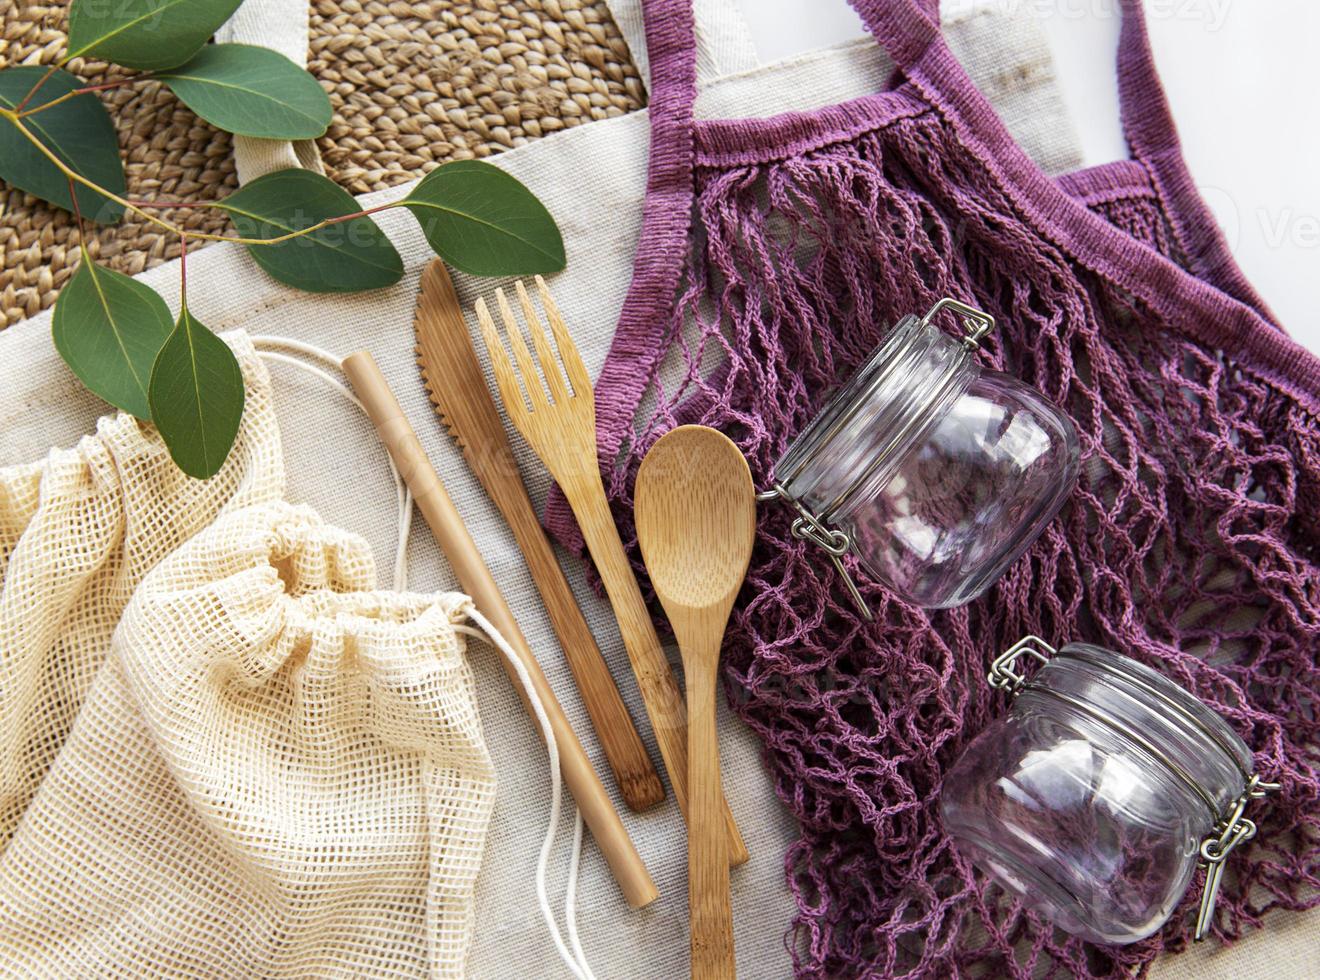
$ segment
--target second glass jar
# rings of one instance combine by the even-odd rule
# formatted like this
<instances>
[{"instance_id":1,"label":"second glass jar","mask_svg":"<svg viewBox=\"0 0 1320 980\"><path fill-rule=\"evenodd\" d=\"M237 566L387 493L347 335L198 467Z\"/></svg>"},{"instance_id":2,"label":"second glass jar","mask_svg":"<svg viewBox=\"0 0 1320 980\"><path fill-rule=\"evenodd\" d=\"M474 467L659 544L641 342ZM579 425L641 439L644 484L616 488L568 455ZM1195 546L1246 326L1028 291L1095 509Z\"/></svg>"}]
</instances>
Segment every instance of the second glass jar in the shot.
<instances>
[{"instance_id":1,"label":"second glass jar","mask_svg":"<svg viewBox=\"0 0 1320 980\"><path fill-rule=\"evenodd\" d=\"M1149 936L1166 922L1186 892L1199 862L1210 867L1195 932L1198 940L1211 928L1220 874L1230 852L1257 832L1246 807L1278 787L1256 776L1251 751L1222 717L1166 676L1112 650L1075 642L1058 650L1031 635L1001 654L990 671L989 684L1015 694L1009 711L974 738L944 779L939 802L944 826L962 854L1064 930L1099 944L1126 944ZM1043 664L1028 680L1020 662L1023 657Z\"/></svg>"}]
</instances>

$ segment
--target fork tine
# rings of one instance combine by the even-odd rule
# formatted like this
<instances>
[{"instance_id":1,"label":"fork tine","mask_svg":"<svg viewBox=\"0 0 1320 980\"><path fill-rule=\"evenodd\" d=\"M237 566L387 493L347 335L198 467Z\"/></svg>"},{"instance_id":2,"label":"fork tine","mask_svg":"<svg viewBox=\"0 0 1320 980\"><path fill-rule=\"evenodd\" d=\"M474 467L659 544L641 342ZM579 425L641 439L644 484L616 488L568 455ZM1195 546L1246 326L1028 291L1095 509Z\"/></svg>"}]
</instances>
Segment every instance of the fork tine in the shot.
<instances>
[{"instance_id":1,"label":"fork tine","mask_svg":"<svg viewBox=\"0 0 1320 980\"><path fill-rule=\"evenodd\" d=\"M556 404L560 404L570 397L567 384L554 351L550 345L540 316L532 303L522 280L517 280L515 286L543 375Z\"/></svg>"},{"instance_id":2,"label":"fork tine","mask_svg":"<svg viewBox=\"0 0 1320 980\"><path fill-rule=\"evenodd\" d=\"M495 293L511 349L525 388L530 399L533 411L547 408L549 404L541 379L541 375L524 340L519 323L501 287Z\"/></svg>"},{"instance_id":3,"label":"fork tine","mask_svg":"<svg viewBox=\"0 0 1320 980\"><path fill-rule=\"evenodd\" d=\"M495 323L483 298L478 298L474 304L480 326L483 340L490 358L496 380L506 411L515 423L528 413L518 378Z\"/></svg>"},{"instance_id":4,"label":"fork tine","mask_svg":"<svg viewBox=\"0 0 1320 980\"><path fill-rule=\"evenodd\" d=\"M565 323L542 276L536 274L535 279L543 307L555 338L560 357L576 396L593 397L593 388L590 376L580 356L579 352Z\"/></svg>"}]
</instances>

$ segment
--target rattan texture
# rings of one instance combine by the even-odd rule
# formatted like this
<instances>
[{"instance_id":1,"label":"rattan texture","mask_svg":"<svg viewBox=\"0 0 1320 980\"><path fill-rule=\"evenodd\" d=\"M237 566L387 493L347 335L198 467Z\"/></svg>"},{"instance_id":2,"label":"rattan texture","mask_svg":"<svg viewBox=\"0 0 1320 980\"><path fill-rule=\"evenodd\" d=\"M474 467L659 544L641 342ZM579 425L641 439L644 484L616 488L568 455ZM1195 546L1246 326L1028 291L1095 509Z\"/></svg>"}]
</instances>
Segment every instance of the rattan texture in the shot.
<instances>
[{"instance_id":1,"label":"rattan texture","mask_svg":"<svg viewBox=\"0 0 1320 980\"><path fill-rule=\"evenodd\" d=\"M318 0L311 5L308 67L329 93L335 117L318 145L329 176L356 195L412 180L448 160L487 156L554 131L640 109L646 97L628 48L602 0L541 0L407 3L348 0ZM196 201L219 199L237 187L229 136L201 121L159 83L145 81L98 93L115 119L132 199ZM51 305L78 263L78 239L72 215L0 183L0 330ZM64 52L67 3L0 0L0 66L55 63ZM89 228L87 247L93 260L130 275L178 256L178 237L131 215L117 226ZM161 211L162 217L190 230L222 233L230 229L224 214L201 207ZM115 79L121 70L98 62L75 58L67 68L91 85Z\"/></svg>"}]
</instances>

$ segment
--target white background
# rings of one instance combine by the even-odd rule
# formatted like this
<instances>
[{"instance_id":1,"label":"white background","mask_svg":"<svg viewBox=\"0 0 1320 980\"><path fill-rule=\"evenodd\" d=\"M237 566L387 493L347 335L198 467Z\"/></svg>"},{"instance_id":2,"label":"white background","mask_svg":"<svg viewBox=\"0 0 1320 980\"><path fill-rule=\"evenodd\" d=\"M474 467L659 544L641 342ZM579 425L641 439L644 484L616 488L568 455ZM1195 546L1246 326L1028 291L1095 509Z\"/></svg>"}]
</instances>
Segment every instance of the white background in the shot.
<instances>
[{"instance_id":1,"label":"white background","mask_svg":"<svg viewBox=\"0 0 1320 980\"><path fill-rule=\"evenodd\" d=\"M1320 4L1306 0L1145 0L1146 18L1157 62L1195 181L1223 227L1240 265L1290 334L1320 354L1320 215ZM1063 94L1081 138L1086 165L1127 156L1119 125L1114 62L1120 18L1114 0L944 0L944 14L970 4L1026 5L1037 14L1050 40ZM739 0L763 62L864 35L862 23L844 0Z\"/></svg>"}]
</instances>

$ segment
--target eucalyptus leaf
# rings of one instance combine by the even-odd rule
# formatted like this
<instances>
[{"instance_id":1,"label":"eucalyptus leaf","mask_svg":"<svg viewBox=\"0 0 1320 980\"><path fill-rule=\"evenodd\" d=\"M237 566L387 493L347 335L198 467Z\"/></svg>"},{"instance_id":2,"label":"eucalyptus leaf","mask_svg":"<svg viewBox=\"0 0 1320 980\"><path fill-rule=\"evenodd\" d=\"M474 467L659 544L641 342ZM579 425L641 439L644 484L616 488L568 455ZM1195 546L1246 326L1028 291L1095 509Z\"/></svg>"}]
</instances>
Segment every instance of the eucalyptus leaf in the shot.
<instances>
[{"instance_id":1,"label":"eucalyptus leaf","mask_svg":"<svg viewBox=\"0 0 1320 980\"><path fill-rule=\"evenodd\" d=\"M187 62L231 16L243 0L73 0L69 15L68 58L90 56L136 69L152 71L171 68Z\"/></svg>"},{"instance_id":2,"label":"eucalyptus leaf","mask_svg":"<svg viewBox=\"0 0 1320 980\"><path fill-rule=\"evenodd\" d=\"M176 464L189 476L204 480L219 472L236 438L244 408L245 389L240 367L230 347L191 315L185 304L174 329L157 356L151 376L149 396L152 417Z\"/></svg>"},{"instance_id":3,"label":"eucalyptus leaf","mask_svg":"<svg viewBox=\"0 0 1320 980\"><path fill-rule=\"evenodd\" d=\"M403 273L402 258L376 223L370 217L359 217L274 245L251 245L248 249L259 265L280 282L313 292L352 292L383 287L399 281ZM360 204L345 190L323 175L296 168L277 171L256 179L220 201L217 206L229 212L240 235L246 238L272 238L311 226L323 220L359 212Z\"/></svg>"},{"instance_id":4,"label":"eucalyptus leaf","mask_svg":"<svg viewBox=\"0 0 1320 980\"><path fill-rule=\"evenodd\" d=\"M79 268L59 294L52 317L52 336L60 355L88 389L111 404L149 422L152 418L147 393L153 366L160 349L174 328L166 302L149 287L121 273L95 266L84 249Z\"/></svg>"},{"instance_id":5,"label":"eucalyptus leaf","mask_svg":"<svg viewBox=\"0 0 1320 980\"><path fill-rule=\"evenodd\" d=\"M22 124L66 166L114 194L124 196L125 178L114 126L104 105L92 94L80 95L40 112L23 117ZM10 119L0 119L0 177L13 186L60 207L74 210L67 176L24 135ZM38 66L24 66L0 70L0 105L13 111L48 70ZM106 224L117 222L123 214L122 206L78 183L76 189L78 205L85 218ZM82 86L76 77L59 69L49 77L25 106L25 111L46 104Z\"/></svg>"},{"instance_id":6,"label":"eucalyptus leaf","mask_svg":"<svg viewBox=\"0 0 1320 980\"><path fill-rule=\"evenodd\" d=\"M424 177L401 203L415 215L432 249L456 269L478 276L500 276L555 272L565 267L563 240L552 216L528 188L502 170L480 161L457 161L440 166Z\"/></svg>"},{"instance_id":7,"label":"eucalyptus leaf","mask_svg":"<svg viewBox=\"0 0 1320 980\"><path fill-rule=\"evenodd\" d=\"M187 64L155 74L196 114L218 128L235 134L272 139L313 139L325 133L333 115L328 96L312 76L283 55L264 47L242 44L217 44L205 46Z\"/></svg>"}]
</instances>

